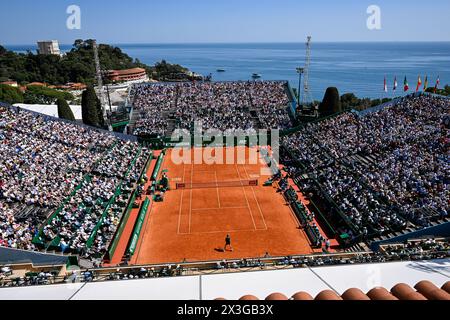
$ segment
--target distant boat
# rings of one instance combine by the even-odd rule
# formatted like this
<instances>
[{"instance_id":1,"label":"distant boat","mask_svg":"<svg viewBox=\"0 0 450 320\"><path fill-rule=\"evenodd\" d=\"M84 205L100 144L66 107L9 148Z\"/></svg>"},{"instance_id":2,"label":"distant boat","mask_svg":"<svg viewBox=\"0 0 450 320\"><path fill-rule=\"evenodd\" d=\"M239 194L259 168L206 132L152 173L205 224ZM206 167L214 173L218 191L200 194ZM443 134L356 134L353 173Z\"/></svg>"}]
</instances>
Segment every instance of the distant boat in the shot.
<instances>
[{"instance_id":1,"label":"distant boat","mask_svg":"<svg viewBox=\"0 0 450 320\"><path fill-rule=\"evenodd\" d=\"M216 69L218 70L216 71L221 73L227 71L224 69Z\"/></svg>"},{"instance_id":2,"label":"distant boat","mask_svg":"<svg viewBox=\"0 0 450 320\"><path fill-rule=\"evenodd\" d=\"M253 73L252 76L252 78L256 79L261 78L261 75L257 73Z\"/></svg>"}]
</instances>

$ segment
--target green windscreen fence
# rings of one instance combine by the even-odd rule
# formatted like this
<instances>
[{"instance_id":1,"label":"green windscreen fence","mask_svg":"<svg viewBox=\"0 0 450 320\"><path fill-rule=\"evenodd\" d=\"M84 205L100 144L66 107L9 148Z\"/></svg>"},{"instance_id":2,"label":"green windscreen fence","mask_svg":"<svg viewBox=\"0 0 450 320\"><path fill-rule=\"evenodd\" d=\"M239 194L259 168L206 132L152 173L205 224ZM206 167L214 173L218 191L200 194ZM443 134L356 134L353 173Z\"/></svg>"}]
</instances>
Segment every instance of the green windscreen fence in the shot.
<instances>
[{"instance_id":1,"label":"green windscreen fence","mask_svg":"<svg viewBox=\"0 0 450 320\"><path fill-rule=\"evenodd\" d=\"M146 219L148 210L150 205L150 200L147 198L144 202L141 208L134 228L129 246L127 250L130 256L133 256L135 252L142 229Z\"/></svg>"},{"instance_id":2,"label":"green windscreen fence","mask_svg":"<svg viewBox=\"0 0 450 320\"><path fill-rule=\"evenodd\" d=\"M164 158L164 153L161 153L159 156L152 175L152 179L154 182L157 178L163 162Z\"/></svg>"}]
</instances>

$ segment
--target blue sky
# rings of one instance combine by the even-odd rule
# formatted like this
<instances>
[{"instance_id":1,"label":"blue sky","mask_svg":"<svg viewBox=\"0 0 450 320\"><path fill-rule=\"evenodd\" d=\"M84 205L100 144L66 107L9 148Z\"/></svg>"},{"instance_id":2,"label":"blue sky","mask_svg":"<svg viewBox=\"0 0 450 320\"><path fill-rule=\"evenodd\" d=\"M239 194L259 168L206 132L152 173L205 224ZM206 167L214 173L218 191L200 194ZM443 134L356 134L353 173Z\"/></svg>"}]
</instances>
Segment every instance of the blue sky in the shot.
<instances>
[{"instance_id":1,"label":"blue sky","mask_svg":"<svg viewBox=\"0 0 450 320\"><path fill-rule=\"evenodd\" d=\"M317 0L313 1L293 0L122 0L24 0L21 1L0 1L0 44L12 45L17 44L34 44L37 40L56 39L65 44L70 44L77 38L95 38L104 43L168 43L233 42L303 42L307 35L312 35L315 41L450 41L450 18L450 0L426 0ZM77 4L81 9L81 30L67 30L66 25L67 15L66 10L70 4ZM381 8L381 30L369 31L366 26L367 7L373 4Z\"/></svg>"}]
</instances>

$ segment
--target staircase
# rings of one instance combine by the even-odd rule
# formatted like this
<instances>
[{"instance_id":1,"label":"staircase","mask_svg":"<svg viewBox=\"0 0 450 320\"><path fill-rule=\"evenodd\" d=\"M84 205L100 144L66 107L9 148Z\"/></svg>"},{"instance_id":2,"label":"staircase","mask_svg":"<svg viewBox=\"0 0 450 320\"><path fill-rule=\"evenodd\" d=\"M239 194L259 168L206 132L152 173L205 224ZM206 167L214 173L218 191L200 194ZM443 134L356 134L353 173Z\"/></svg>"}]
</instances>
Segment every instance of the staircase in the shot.
<instances>
[{"instance_id":1,"label":"staircase","mask_svg":"<svg viewBox=\"0 0 450 320\"><path fill-rule=\"evenodd\" d=\"M176 127L176 120L174 119L169 119L167 120L168 122L166 134L166 137L171 137L171 136L174 131Z\"/></svg>"},{"instance_id":2,"label":"staircase","mask_svg":"<svg viewBox=\"0 0 450 320\"><path fill-rule=\"evenodd\" d=\"M352 253L365 252L369 252L370 250L368 246L365 243L361 242L356 244L355 244L351 247L345 250L347 252Z\"/></svg>"},{"instance_id":3,"label":"staircase","mask_svg":"<svg viewBox=\"0 0 450 320\"><path fill-rule=\"evenodd\" d=\"M130 132L132 132L134 130L137 119L138 121L140 117L139 116L138 111L137 111L133 109L133 110L130 116L130 120L129 124Z\"/></svg>"}]
</instances>

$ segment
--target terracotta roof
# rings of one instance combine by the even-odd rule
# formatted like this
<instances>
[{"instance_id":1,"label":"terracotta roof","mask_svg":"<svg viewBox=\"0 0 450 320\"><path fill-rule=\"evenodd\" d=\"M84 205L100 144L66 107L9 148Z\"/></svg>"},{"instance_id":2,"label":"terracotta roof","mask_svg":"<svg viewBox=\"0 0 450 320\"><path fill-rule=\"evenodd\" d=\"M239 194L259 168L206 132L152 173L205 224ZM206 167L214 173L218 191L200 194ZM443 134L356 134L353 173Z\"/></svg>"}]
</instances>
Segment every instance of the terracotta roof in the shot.
<instances>
[{"instance_id":1,"label":"terracotta roof","mask_svg":"<svg viewBox=\"0 0 450 320\"><path fill-rule=\"evenodd\" d=\"M131 68L133 69L117 70L111 70L109 71L110 75L125 75L141 73L146 72L146 70L142 68Z\"/></svg>"},{"instance_id":2,"label":"terracotta roof","mask_svg":"<svg viewBox=\"0 0 450 320\"><path fill-rule=\"evenodd\" d=\"M11 85L15 85L19 84L15 81L3 81L5 82L0 82L0 84Z\"/></svg>"},{"instance_id":3,"label":"terracotta roof","mask_svg":"<svg viewBox=\"0 0 450 320\"><path fill-rule=\"evenodd\" d=\"M57 86L57 88L67 90L81 90L87 88L87 85L86 85L82 83L68 83L64 85L61 85Z\"/></svg>"},{"instance_id":4,"label":"terracotta roof","mask_svg":"<svg viewBox=\"0 0 450 320\"><path fill-rule=\"evenodd\" d=\"M46 84L38 82L34 82L27 84L27 86L46 86Z\"/></svg>"},{"instance_id":5,"label":"terracotta roof","mask_svg":"<svg viewBox=\"0 0 450 320\"><path fill-rule=\"evenodd\" d=\"M402 283L395 285L390 291L382 287L375 288L366 293L362 292L360 289L354 288L349 289L339 296L337 293L331 290L325 290L321 292L314 298L309 294L305 292L299 292L293 295L290 299L281 293L273 293L266 297L265 300L340 300L450 300L450 281L446 282L440 289L430 281L421 281L413 288L406 284ZM258 298L252 295L246 295L239 299L242 300L259 300ZM224 300L222 297L215 300Z\"/></svg>"}]
</instances>

